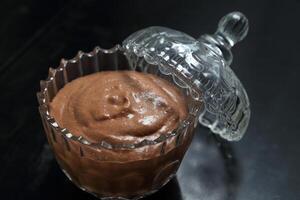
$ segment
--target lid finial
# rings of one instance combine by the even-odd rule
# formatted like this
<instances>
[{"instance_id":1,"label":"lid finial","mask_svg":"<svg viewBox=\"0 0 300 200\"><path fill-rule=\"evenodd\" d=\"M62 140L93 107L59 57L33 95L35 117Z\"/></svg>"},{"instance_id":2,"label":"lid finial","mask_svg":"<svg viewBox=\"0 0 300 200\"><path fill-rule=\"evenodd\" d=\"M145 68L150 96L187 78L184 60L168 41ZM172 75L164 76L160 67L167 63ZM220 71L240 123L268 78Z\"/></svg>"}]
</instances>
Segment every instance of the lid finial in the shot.
<instances>
[{"instance_id":1,"label":"lid finial","mask_svg":"<svg viewBox=\"0 0 300 200\"><path fill-rule=\"evenodd\" d=\"M248 19L240 12L232 12L222 17L219 22L218 27L216 34L222 37L227 41L230 46L231 47L238 42L244 39L248 32L249 27L248 24Z\"/></svg>"},{"instance_id":2,"label":"lid finial","mask_svg":"<svg viewBox=\"0 0 300 200\"><path fill-rule=\"evenodd\" d=\"M220 19L217 30L214 34L206 34L201 36L198 40L209 45L212 51L216 52L218 54L223 57L228 66L231 64L233 58L232 54L231 49L235 44L243 39L247 35L249 27L248 24L248 20L242 13L235 11L237 12L231 12Z\"/></svg>"}]
</instances>

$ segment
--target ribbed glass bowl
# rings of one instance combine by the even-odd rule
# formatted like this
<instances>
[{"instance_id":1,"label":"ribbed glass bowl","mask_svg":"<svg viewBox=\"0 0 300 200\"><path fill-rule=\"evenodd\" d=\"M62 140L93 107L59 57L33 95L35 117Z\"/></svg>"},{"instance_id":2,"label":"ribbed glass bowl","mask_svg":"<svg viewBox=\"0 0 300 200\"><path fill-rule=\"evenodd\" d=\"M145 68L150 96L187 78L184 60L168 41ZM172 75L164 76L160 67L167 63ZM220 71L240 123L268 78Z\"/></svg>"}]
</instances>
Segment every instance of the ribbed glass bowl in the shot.
<instances>
[{"instance_id":1,"label":"ribbed glass bowl","mask_svg":"<svg viewBox=\"0 0 300 200\"><path fill-rule=\"evenodd\" d=\"M143 58L139 59L133 68L126 57L123 49L118 45L113 48L108 50L97 47L91 52L87 53L79 52L75 58L68 60L63 59L57 69L49 68L49 76L45 81L41 81L41 91L37 93L40 114L48 141L60 166L69 179L80 188L102 199L137 199L143 197L156 191L168 182L175 174L192 139L194 130L198 122L198 116L202 107L202 103L191 96L191 92L189 88L180 88L174 81L172 77L161 73L158 67L147 63ZM189 114L185 120L181 122L177 129L152 140L146 140L136 143L113 144L103 140L97 143L93 143L82 136L75 136L64 127L60 127L53 117L49 116L49 104L60 89L69 82L79 77L98 72L108 70L134 70L146 73L154 74L178 86L186 96ZM153 153L148 153L150 149Z\"/></svg>"}]
</instances>

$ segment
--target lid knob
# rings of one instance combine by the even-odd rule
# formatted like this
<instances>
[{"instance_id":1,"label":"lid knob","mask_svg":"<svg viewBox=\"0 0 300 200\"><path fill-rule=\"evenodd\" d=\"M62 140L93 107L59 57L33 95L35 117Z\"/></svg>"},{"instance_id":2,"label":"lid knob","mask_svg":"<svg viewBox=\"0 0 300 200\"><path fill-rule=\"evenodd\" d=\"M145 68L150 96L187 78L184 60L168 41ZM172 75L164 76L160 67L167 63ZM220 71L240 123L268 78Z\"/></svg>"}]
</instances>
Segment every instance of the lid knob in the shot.
<instances>
[{"instance_id":1,"label":"lid knob","mask_svg":"<svg viewBox=\"0 0 300 200\"><path fill-rule=\"evenodd\" d=\"M201 36L198 40L204 43L209 44L211 50L223 57L228 66L231 64L233 56L232 57L231 47L233 47L236 43L240 41L247 35L249 27L248 24L248 20L242 13L238 12L233 12L228 14L221 18L219 22L217 30L214 34L210 35L206 34Z\"/></svg>"},{"instance_id":2,"label":"lid knob","mask_svg":"<svg viewBox=\"0 0 300 200\"><path fill-rule=\"evenodd\" d=\"M248 19L240 12L232 12L222 17L219 22L218 27L216 34L222 37L226 40L230 46L231 47L238 42L244 39L248 32L249 27L248 24Z\"/></svg>"}]
</instances>

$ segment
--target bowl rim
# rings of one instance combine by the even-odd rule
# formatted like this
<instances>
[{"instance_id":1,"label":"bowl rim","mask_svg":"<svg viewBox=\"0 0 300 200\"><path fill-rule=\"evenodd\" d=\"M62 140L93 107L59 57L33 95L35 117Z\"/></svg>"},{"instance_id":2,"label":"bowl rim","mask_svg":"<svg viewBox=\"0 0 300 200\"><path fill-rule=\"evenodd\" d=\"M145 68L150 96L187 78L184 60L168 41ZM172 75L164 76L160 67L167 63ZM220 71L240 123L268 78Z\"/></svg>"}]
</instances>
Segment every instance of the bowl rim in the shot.
<instances>
[{"instance_id":1,"label":"bowl rim","mask_svg":"<svg viewBox=\"0 0 300 200\"><path fill-rule=\"evenodd\" d=\"M115 45L115 46L109 49L104 49L98 46L95 47L92 52L87 52L79 51L75 57L71 59L62 59L58 67L54 69L49 67L49 73L47 79L40 82L41 90L37 93L37 97L39 104L38 108L42 119L50 126L50 128L54 129L56 133L60 133L65 139L74 141L97 149L102 148L110 150L130 150L147 146L154 145L165 142L170 139L175 137L188 131L189 126L197 124L198 123L194 121L198 118L195 111L191 112L189 108L188 116L182 121L180 123L177 128L170 132L161 135L154 139L145 139L141 141L133 143L114 143L103 140L96 142L92 142L83 136L81 135L77 136L71 133L67 128L61 127L59 125L53 117L49 113L49 105L51 101L45 99L47 98L48 83L53 80L55 76L57 71L63 71L69 63L73 63L72 64L80 62L81 58L85 56L89 57L93 57L98 55L99 53L104 54L123 54L125 57L125 49L119 45ZM128 58L126 57L128 62Z\"/></svg>"}]
</instances>

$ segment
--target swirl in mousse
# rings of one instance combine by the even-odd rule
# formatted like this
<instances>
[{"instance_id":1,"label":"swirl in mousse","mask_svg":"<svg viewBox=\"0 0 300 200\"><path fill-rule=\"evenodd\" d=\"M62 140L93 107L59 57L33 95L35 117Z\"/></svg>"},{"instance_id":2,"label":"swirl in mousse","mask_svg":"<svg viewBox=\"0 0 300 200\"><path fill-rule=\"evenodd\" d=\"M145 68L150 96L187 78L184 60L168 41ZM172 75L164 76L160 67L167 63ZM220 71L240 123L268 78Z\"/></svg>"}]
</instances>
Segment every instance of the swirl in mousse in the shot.
<instances>
[{"instance_id":1,"label":"swirl in mousse","mask_svg":"<svg viewBox=\"0 0 300 200\"><path fill-rule=\"evenodd\" d=\"M99 143L104 141L109 144L134 144L146 140L154 140L165 134L171 134L188 115L187 99L176 86L165 80L155 75L133 71L104 71L78 78L65 85L55 96L50 105L50 115L54 117L59 126L67 129L74 135L83 137L92 143ZM115 149L95 148L73 141L66 148L62 146L65 141L57 142L53 147L60 165L72 180L78 185L99 196L119 196L128 198L155 190L169 180L175 173L190 143L192 135L187 133L180 146L175 136L163 142L131 149ZM194 131L189 128L189 132Z\"/></svg>"}]
</instances>

